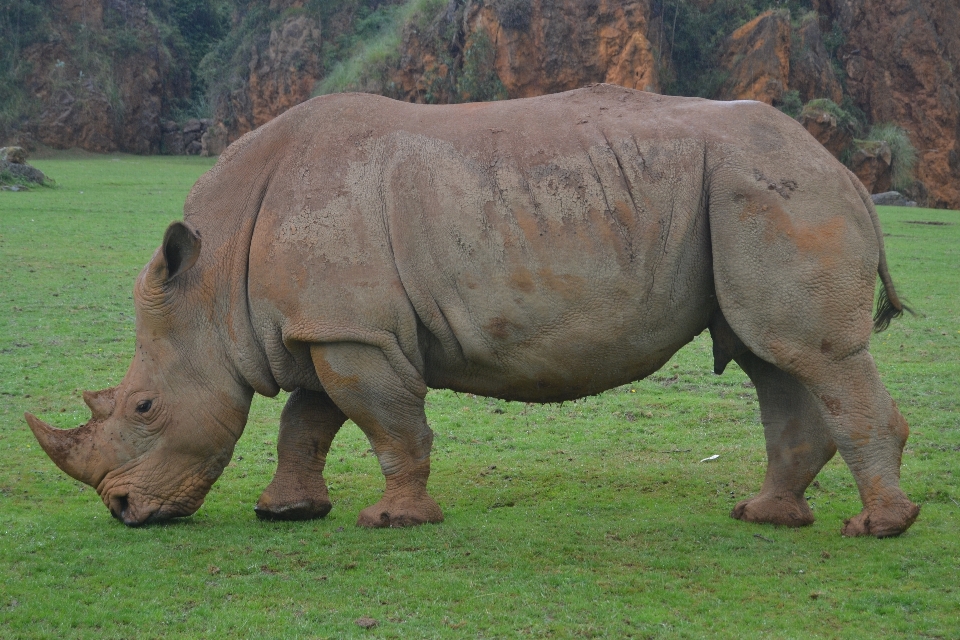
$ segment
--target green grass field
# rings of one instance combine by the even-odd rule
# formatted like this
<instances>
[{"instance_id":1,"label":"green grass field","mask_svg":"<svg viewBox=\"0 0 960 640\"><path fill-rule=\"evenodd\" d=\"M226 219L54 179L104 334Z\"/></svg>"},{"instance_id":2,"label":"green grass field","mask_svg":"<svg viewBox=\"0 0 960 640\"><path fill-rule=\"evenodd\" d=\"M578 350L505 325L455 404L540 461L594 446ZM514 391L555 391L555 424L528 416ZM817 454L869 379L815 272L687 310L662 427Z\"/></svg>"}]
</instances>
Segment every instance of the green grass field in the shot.
<instances>
[{"instance_id":1,"label":"green grass field","mask_svg":"<svg viewBox=\"0 0 960 640\"><path fill-rule=\"evenodd\" d=\"M112 519L94 491L62 474L39 448L21 416L27 410L60 427L77 426L90 417L79 393L118 384L132 358L134 334L131 292L135 276L158 246L167 222L180 217L185 193L212 161L201 158L56 156L34 163L59 185L0 197L0 638L354 637L958 638L960 630L960 213L918 209L881 209L890 264L901 293L917 311L874 339L872 349L884 379L912 428L902 467L904 489L924 510L909 532L896 539L846 539L838 535L842 521L861 510L852 476L837 456L808 491L818 522L801 531L746 524L727 517L734 504L760 488L766 461L755 393L735 364L722 376L713 376L709 337L701 335L652 378L579 401L539 407L435 390L428 397L428 416L436 433L431 491L446 513L445 523L406 530L360 530L354 525L358 510L378 500L383 480L359 428L347 426L335 442L326 468L335 510L324 520L305 523L263 523L251 509L275 470L277 422L285 397L257 399L233 460L196 515L170 524L131 529ZM355 623L362 616L378 621L370 630Z\"/></svg>"}]
</instances>

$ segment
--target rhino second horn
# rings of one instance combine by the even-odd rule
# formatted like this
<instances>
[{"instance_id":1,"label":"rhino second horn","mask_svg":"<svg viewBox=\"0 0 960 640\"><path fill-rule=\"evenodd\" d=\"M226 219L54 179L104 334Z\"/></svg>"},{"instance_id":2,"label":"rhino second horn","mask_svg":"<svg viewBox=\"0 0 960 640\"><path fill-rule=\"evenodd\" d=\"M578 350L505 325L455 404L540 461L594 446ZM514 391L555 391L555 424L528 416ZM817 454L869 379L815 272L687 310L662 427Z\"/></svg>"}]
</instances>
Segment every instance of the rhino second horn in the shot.
<instances>
[{"instance_id":1,"label":"rhino second horn","mask_svg":"<svg viewBox=\"0 0 960 640\"><path fill-rule=\"evenodd\" d=\"M57 429L37 418L29 413L25 413L25 418L33 433L44 451L62 471L77 480L94 487L98 485L103 476L103 460L97 446L98 432L91 424L72 429Z\"/></svg>"},{"instance_id":2,"label":"rhino second horn","mask_svg":"<svg viewBox=\"0 0 960 640\"><path fill-rule=\"evenodd\" d=\"M82 395L84 401L90 409L94 420L105 420L112 414L115 407L115 399L114 395L116 387L93 392L94 391L84 391Z\"/></svg>"}]
</instances>

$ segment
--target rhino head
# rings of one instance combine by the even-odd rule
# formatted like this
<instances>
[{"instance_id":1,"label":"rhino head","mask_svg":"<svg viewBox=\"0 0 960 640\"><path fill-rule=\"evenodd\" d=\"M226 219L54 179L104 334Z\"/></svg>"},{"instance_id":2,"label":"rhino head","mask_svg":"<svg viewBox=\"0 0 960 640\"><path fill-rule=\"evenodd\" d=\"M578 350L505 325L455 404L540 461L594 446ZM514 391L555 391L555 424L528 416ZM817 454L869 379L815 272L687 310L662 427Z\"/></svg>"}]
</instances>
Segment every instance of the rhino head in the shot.
<instances>
[{"instance_id":1,"label":"rhino head","mask_svg":"<svg viewBox=\"0 0 960 640\"><path fill-rule=\"evenodd\" d=\"M215 311L210 304L196 304L196 296L210 295L199 269L191 270L200 255L200 235L179 221L168 227L163 244L140 274L135 289L136 325L136 355L118 387L82 394L93 415L87 424L67 431L54 428L28 413L25 418L44 451L68 475L95 488L112 515L131 527L193 514L201 505L209 489L225 468L245 425L253 391L232 368L216 327Z\"/></svg>"}]
</instances>

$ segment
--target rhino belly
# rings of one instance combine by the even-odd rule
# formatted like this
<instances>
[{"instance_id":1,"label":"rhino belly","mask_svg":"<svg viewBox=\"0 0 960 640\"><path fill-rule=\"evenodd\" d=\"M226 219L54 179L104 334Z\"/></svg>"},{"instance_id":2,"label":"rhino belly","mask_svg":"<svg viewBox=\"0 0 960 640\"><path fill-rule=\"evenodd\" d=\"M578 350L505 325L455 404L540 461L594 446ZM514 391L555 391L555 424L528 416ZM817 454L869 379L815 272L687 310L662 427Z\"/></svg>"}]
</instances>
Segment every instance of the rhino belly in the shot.
<instances>
[{"instance_id":1,"label":"rhino belly","mask_svg":"<svg viewBox=\"0 0 960 640\"><path fill-rule=\"evenodd\" d=\"M643 378L661 368L675 352L705 329L715 307L709 273L705 273L683 299L671 301L667 295L644 299L641 293L630 299L607 294L599 282L578 301L558 301L543 293L525 298L516 296L497 305L485 304L470 314L464 309L446 309L452 332L458 336L457 349L445 348L433 335L427 340L425 371L427 386L450 389L516 401L544 402L568 400L590 395Z\"/></svg>"}]
</instances>

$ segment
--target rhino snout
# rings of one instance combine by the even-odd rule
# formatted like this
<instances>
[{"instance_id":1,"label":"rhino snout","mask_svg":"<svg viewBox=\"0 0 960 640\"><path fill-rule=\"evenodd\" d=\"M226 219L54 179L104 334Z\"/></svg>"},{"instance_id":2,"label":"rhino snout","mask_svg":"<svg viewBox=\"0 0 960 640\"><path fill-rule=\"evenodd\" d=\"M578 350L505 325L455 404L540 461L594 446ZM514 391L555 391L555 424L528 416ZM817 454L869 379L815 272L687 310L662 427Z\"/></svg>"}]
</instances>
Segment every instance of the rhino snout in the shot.
<instances>
[{"instance_id":1,"label":"rhino snout","mask_svg":"<svg viewBox=\"0 0 960 640\"><path fill-rule=\"evenodd\" d=\"M137 527L157 520L156 516L159 511L155 509L147 510L134 508L127 494L116 494L110 496L107 501L107 505L112 516L126 525L130 527Z\"/></svg>"}]
</instances>

